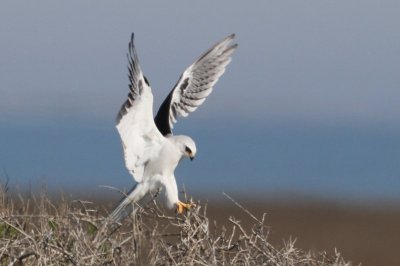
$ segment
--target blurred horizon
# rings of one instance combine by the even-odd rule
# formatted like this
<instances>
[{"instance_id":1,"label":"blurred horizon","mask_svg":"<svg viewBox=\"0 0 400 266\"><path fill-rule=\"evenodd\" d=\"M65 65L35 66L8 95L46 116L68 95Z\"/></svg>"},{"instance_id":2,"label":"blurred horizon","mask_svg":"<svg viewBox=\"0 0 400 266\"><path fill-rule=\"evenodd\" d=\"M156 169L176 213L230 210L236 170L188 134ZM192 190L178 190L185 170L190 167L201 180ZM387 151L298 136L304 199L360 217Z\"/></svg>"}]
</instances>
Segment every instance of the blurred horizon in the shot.
<instances>
[{"instance_id":1,"label":"blurred horizon","mask_svg":"<svg viewBox=\"0 0 400 266\"><path fill-rule=\"evenodd\" d=\"M101 185L129 188L134 183L124 165L119 137L115 129L114 119L128 92L126 53L131 32L135 32L135 42L142 68L152 85L155 112L186 67L216 42L233 32L239 47L226 71L204 104L187 118L178 120L173 133L192 136L198 147L198 156L193 162L185 161L177 168L176 174L180 188L184 184L188 193L214 195L224 192L240 195L301 195L353 202L384 200L400 201L400 106L397 101L400 97L400 31L399 2L388 0L378 2L367 0L361 6L358 1L303 2L281 1L277 2L233 3L227 1L190 3L143 3L95 1L57 3L47 0L39 3L6 1L0 4L0 31L3 40L0 44L0 168L0 180L9 178L12 185L28 186L41 180L54 189L96 189Z\"/></svg>"},{"instance_id":2,"label":"blurred horizon","mask_svg":"<svg viewBox=\"0 0 400 266\"><path fill-rule=\"evenodd\" d=\"M244 198L318 198L322 200L371 204L375 201L399 202L400 198L398 191L400 184L398 176L392 174L398 170L397 158L399 154L400 142L397 132L382 128L351 126L332 126L320 127L272 122L267 126L253 125L245 134L235 129L247 127L247 123L230 121L221 124L219 118L211 118L207 121L185 121L175 129L178 133L183 132L193 137L199 148L195 161L183 160L176 170L176 175L180 191L184 186L189 195L206 198L220 197L223 192ZM119 136L112 123L97 123L80 125L77 121L66 123L60 125L34 126L17 126L10 128L0 128L7 142L2 142L2 148L11 152L1 154L0 159L7 167L3 167L2 181L8 176L11 185L39 187L44 185L53 191L103 193L116 194L100 186L109 186L126 191L135 183L125 168ZM207 123L207 130L203 128Z\"/></svg>"}]
</instances>

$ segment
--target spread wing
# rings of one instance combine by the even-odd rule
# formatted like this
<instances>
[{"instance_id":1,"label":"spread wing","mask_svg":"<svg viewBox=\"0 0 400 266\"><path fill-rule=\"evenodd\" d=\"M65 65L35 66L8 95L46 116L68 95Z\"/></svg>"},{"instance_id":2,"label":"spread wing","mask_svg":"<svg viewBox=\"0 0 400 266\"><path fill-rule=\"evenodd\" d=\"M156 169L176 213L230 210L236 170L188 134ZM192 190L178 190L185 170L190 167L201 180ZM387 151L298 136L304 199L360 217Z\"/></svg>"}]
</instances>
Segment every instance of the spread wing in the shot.
<instances>
[{"instance_id":1,"label":"spread wing","mask_svg":"<svg viewBox=\"0 0 400 266\"><path fill-rule=\"evenodd\" d=\"M184 71L177 83L162 104L155 118L156 126L163 135L172 134L172 128L178 116L186 117L189 113L194 111L203 103L206 98L212 91L214 85L218 80L231 60L232 53L237 48L237 44L231 44L236 35L232 34L216 44Z\"/></svg>"},{"instance_id":2,"label":"spread wing","mask_svg":"<svg viewBox=\"0 0 400 266\"><path fill-rule=\"evenodd\" d=\"M118 114L116 126L122 140L122 144L123 148L126 166L137 182L141 181L143 177L143 171L146 163L158 154L164 140L164 138L158 130L154 122L152 109L153 105L153 96L148 81L144 76L140 67L137 54L133 43L134 35L132 34L128 53L130 89L127 100L123 104Z\"/></svg>"}]
</instances>

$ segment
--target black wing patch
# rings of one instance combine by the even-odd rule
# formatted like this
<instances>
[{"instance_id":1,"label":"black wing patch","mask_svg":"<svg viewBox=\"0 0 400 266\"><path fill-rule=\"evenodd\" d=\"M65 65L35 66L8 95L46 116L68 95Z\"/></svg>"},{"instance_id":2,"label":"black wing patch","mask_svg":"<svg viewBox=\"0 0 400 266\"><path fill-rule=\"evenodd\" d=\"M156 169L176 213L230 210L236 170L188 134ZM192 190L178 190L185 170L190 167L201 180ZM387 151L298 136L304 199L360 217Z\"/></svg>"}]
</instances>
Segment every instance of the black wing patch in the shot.
<instances>
[{"instance_id":1,"label":"black wing patch","mask_svg":"<svg viewBox=\"0 0 400 266\"><path fill-rule=\"evenodd\" d=\"M165 136L169 134L173 134L169 124L170 108L171 103L172 99L173 91L171 91L161 105L154 120L157 127L163 136Z\"/></svg>"}]
</instances>

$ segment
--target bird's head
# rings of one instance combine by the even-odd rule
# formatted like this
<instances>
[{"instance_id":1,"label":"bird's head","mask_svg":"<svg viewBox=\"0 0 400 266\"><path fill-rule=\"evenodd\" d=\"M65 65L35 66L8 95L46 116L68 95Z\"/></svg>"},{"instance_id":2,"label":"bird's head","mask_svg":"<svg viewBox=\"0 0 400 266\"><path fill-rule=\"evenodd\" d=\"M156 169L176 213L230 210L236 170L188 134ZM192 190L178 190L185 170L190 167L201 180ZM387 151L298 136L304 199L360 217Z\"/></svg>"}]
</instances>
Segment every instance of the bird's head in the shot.
<instances>
[{"instance_id":1,"label":"bird's head","mask_svg":"<svg viewBox=\"0 0 400 266\"><path fill-rule=\"evenodd\" d=\"M193 160L195 158L197 151L195 143L190 137L186 136L175 136L176 140L177 140L178 144L183 156L190 158L190 160Z\"/></svg>"}]
</instances>

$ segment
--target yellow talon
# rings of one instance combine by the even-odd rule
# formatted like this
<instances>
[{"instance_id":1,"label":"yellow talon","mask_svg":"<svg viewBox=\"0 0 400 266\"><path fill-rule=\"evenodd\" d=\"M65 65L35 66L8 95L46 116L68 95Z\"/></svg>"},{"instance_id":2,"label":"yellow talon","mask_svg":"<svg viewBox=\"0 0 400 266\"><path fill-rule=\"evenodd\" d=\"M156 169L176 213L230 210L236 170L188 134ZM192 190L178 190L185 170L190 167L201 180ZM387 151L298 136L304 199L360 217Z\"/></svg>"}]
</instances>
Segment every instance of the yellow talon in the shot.
<instances>
[{"instance_id":1,"label":"yellow talon","mask_svg":"<svg viewBox=\"0 0 400 266\"><path fill-rule=\"evenodd\" d=\"M191 203L184 203L180 201L179 200L177 204L177 208L176 210L178 214L183 214L185 210L189 210L191 208L196 206L195 204Z\"/></svg>"}]
</instances>

